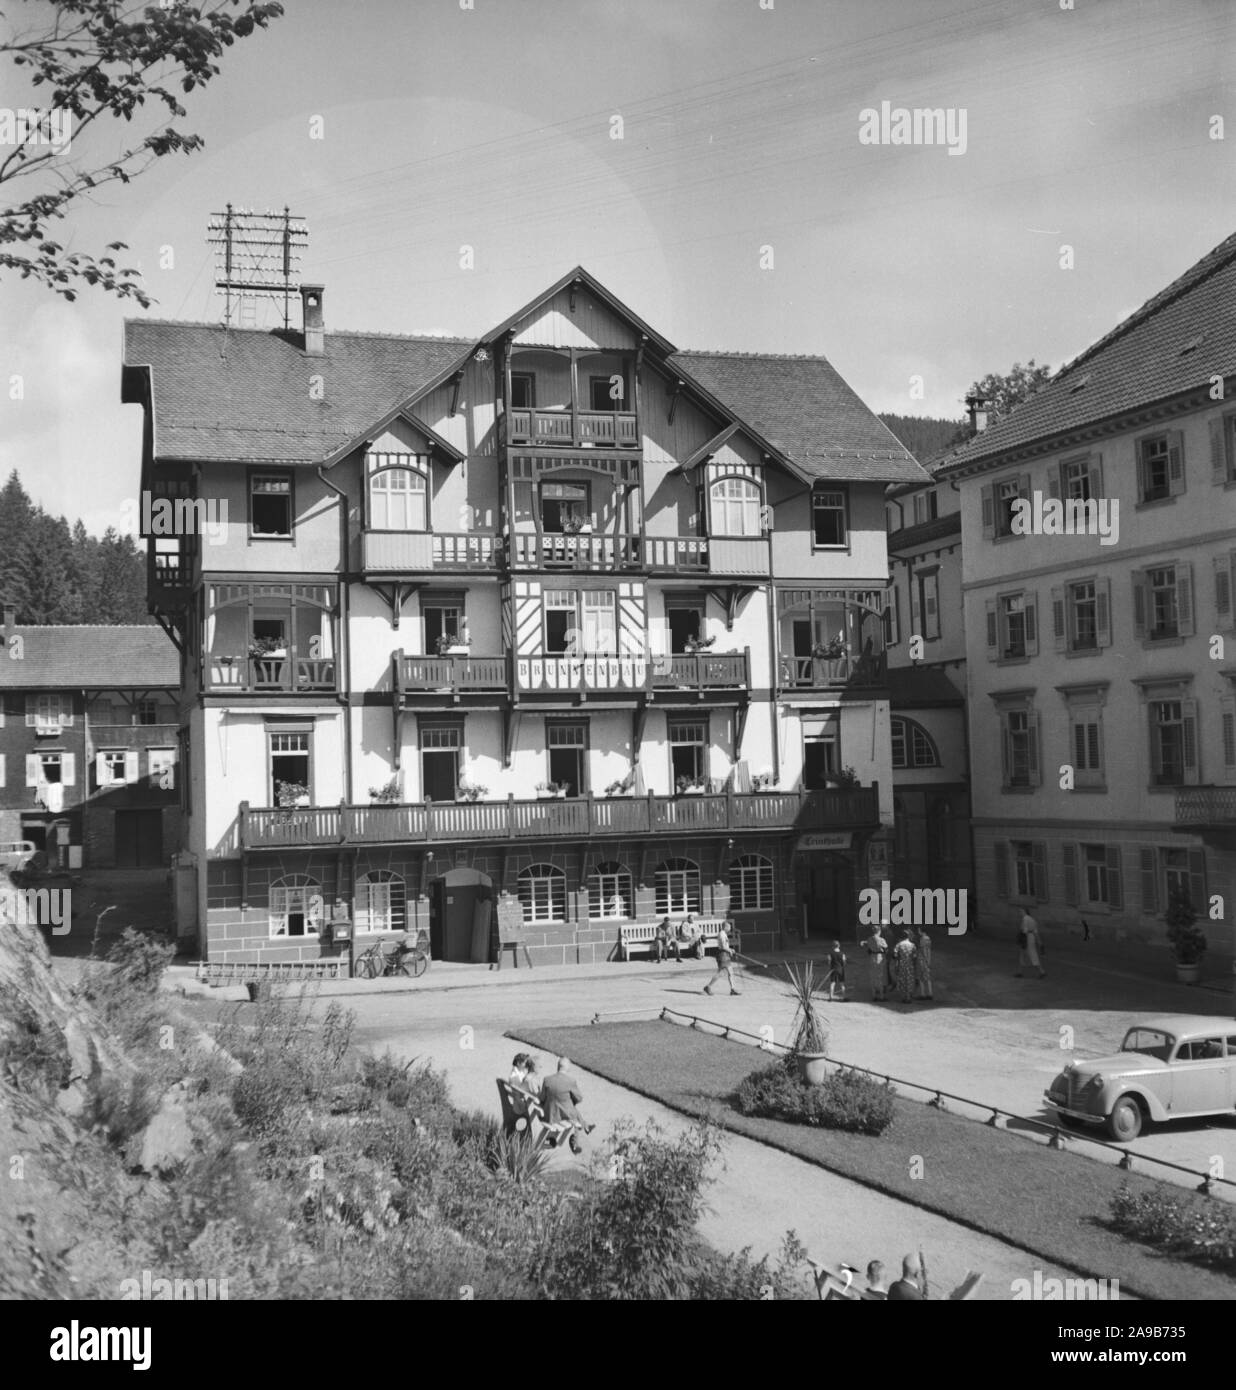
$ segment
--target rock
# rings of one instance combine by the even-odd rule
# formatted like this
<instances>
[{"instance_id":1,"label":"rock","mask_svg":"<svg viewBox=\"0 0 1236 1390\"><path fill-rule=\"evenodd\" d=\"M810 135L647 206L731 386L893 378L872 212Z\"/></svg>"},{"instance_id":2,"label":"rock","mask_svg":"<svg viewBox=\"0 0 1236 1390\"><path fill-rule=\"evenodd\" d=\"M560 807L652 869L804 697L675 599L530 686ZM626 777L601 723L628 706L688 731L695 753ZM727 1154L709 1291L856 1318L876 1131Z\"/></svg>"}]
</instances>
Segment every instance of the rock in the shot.
<instances>
[{"instance_id":1,"label":"rock","mask_svg":"<svg viewBox=\"0 0 1236 1390\"><path fill-rule=\"evenodd\" d=\"M157 1111L141 1136L134 1159L134 1166L144 1172L165 1176L173 1173L193 1155L195 1142L184 1097L183 1083L178 1083L163 1098Z\"/></svg>"}]
</instances>

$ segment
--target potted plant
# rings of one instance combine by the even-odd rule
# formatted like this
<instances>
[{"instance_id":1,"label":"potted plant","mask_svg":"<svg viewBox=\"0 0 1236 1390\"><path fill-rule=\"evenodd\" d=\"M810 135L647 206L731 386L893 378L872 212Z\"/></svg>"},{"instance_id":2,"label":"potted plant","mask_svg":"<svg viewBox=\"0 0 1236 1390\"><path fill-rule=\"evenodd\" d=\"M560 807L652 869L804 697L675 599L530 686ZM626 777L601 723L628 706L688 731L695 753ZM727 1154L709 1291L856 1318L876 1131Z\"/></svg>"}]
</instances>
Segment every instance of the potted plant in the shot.
<instances>
[{"instance_id":1,"label":"potted plant","mask_svg":"<svg viewBox=\"0 0 1236 1390\"><path fill-rule=\"evenodd\" d=\"M751 784L754 793L772 792L776 790L775 781L771 771L754 775Z\"/></svg>"},{"instance_id":2,"label":"potted plant","mask_svg":"<svg viewBox=\"0 0 1236 1390\"><path fill-rule=\"evenodd\" d=\"M287 654L286 643L285 639L268 636L266 637L256 637L250 642L249 653L250 657L256 660L267 659L285 658Z\"/></svg>"},{"instance_id":3,"label":"potted plant","mask_svg":"<svg viewBox=\"0 0 1236 1390\"><path fill-rule=\"evenodd\" d=\"M373 804L397 804L401 800L398 775L391 778L387 783L379 787L370 787L369 794Z\"/></svg>"},{"instance_id":4,"label":"potted plant","mask_svg":"<svg viewBox=\"0 0 1236 1390\"><path fill-rule=\"evenodd\" d=\"M681 775L676 779L675 786L678 795L691 794L702 794L705 788L704 780L697 778L692 778L685 775Z\"/></svg>"},{"instance_id":5,"label":"potted plant","mask_svg":"<svg viewBox=\"0 0 1236 1390\"><path fill-rule=\"evenodd\" d=\"M479 801L487 795L489 790L485 785L461 781L458 785L456 791L457 800L471 802Z\"/></svg>"},{"instance_id":6,"label":"potted plant","mask_svg":"<svg viewBox=\"0 0 1236 1390\"><path fill-rule=\"evenodd\" d=\"M800 964L787 963L785 967L790 987L786 994L796 1003L796 1012L793 1020L790 1053L804 1082L815 1085L822 1084L828 1075L827 1050L829 1037L827 1021L816 1007L816 996L826 983L827 972L817 976L814 962L809 960Z\"/></svg>"},{"instance_id":7,"label":"potted plant","mask_svg":"<svg viewBox=\"0 0 1236 1390\"><path fill-rule=\"evenodd\" d=\"M1207 949L1208 943L1203 929L1197 925L1197 915L1188 892L1174 888L1164 915L1169 939L1175 960L1178 982L1195 985L1200 980L1202 959Z\"/></svg>"},{"instance_id":8,"label":"potted plant","mask_svg":"<svg viewBox=\"0 0 1236 1390\"><path fill-rule=\"evenodd\" d=\"M276 802L281 811L280 820L288 826L294 822L293 810L297 808L306 807L310 804L309 790L306 785L298 782L278 781L276 785Z\"/></svg>"},{"instance_id":9,"label":"potted plant","mask_svg":"<svg viewBox=\"0 0 1236 1390\"><path fill-rule=\"evenodd\" d=\"M544 781L536 785L536 790L540 796L564 798L566 794L566 784L552 781Z\"/></svg>"},{"instance_id":10,"label":"potted plant","mask_svg":"<svg viewBox=\"0 0 1236 1390\"><path fill-rule=\"evenodd\" d=\"M604 795L609 798L621 796L630 791L634 776L629 772L625 778L611 783L606 787Z\"/></svg>"},{"instance_id":11,"label":"potted plant","mask_svg":"<svg viewBox=\"0 0 1236 1390\"><path fill-rule=\"evenodd\" d=\"M830 775L828 781L840 790L849 791L860 789L862 784L853 766L848 766Z\"/></svg>"},{"instance_id":12,"label":"potted plant","mask_svg":"<svg viewBox=\"0 0 1236 1390\"><path fill-rule=\"evenodd\" d=\"M469 650L469 642L467 630L462 628L458 634L443 633L436 640L437 655L460 654L467 654Z\"/></svg>"}]
</instances>

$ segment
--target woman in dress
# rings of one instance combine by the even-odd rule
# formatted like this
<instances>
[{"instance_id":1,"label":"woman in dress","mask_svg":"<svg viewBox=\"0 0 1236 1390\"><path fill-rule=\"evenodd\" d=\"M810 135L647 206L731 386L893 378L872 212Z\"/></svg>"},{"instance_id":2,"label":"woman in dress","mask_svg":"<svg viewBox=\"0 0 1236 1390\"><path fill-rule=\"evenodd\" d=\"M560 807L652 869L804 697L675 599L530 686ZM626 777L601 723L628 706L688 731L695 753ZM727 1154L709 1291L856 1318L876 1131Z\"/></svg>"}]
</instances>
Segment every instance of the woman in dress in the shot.
<instances>
[{"instance_id":1,"label":"woman in dress","mask_svg":"<svg viewBox=\"0 0 1236 1390\"><path fill-rule=\"evenodd\" d=\"M924 926L920 925L915 928L914 935L916 953L914 958L916 991L918 998L928 1000L933 999L933 986L931 964L932 942Z\"/></svg>"},{"instance_id":2,"label":"woman in dress","mask_svg":"<svg viewBox=\"0 0 1236 1390\"><path fill-rule=\"evenodd\" d=\"M906 1003L912 1002L915 982L915 962L916 948L909 929L903 927L900 939L893 948L893 967L895 980L901 1002Z\"/></svg>"},{"instance_id":3,"label":"woman in dress","mask_svg":"<svg viewBox=\"0 0 1236 1390\"><path fill-rule=\"evenodd\" d=\"M873 1001L880 1002L886 999L886 959L888 952L888 943L881 926L875 926L869 936L861 943L868 955Z\"/></svg>"}]
</instances>

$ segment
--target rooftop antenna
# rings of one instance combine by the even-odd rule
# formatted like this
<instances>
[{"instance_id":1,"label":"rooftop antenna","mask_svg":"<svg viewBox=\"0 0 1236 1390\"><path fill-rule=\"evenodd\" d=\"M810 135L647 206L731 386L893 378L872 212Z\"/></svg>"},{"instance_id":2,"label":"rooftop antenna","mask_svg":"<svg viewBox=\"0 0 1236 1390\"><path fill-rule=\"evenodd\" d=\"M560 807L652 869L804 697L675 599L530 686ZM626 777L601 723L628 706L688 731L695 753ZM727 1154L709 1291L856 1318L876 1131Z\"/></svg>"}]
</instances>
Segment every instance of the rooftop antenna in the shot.
<instances>
[{"instance_id":1,"label":"rooftop antenna","mask_svg":"<svg viewBox=\"0 0 1236 1390\"><path fill-rule=\"evenodd\" d=\"M282 212L269 211L262 213L236 208L229 202L224 213L212 214L208 227L208 241L215 249L216 278L214 289L225 297L224 325L230 328L238 311L243 313L245 302L260 297L283 302L284 330L290 328L290 299L298 291L301 254L307 247L308 233L305 218L291 215L286 205Z\"/></svg>"}]
</instances>

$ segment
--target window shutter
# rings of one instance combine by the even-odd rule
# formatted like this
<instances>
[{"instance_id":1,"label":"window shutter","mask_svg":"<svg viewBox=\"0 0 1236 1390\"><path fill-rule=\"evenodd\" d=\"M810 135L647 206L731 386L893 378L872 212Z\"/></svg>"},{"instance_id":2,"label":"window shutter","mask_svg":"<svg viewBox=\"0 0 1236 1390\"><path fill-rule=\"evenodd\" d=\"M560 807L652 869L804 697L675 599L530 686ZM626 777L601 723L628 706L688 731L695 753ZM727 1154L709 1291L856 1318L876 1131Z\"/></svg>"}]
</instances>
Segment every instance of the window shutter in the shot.
<instances>
[{"instance_id":1,"label":"window shutter","mask_svg":"<svg viewBox=\"0 0 1236 1390\"><path fill-rule=\"evenodd\" d=\"M66 786L75 786L75 755L71 753L62 753L61 758L61 785Z\"/></svg>"},{"instance_id":2,"label":"window shutter","mask_svg":"<svg viewBox=\"0 0 1236 1390\"><path fill-rule=\"evenodd\" d=\"M891 628L890 641L889 645L896 645L901 641L900 624L900 590L894 585L890 596L892 601L888 607Z\"/></svg>"},{"instance_id":3,"label":"window shutter","mask_svg":"<svg viewBox=\"0 0 1236 1390\"><path fill-rule=\"evenodd\" d=\"M26 786L31 788L40 786L42 778L42 766L40 757L36 754L26 754Z\"/></svg>"},{"instance_id":4,"label":"window shutter","mask_svg":"<svg viewBox=\"0 0 1236 1390\"><path fill-rule=\"evenodd\" d=\"M989 660L994 660L998 653L998 627L996 601L990 598L986 603L986 624L987 654Z\"/></svg>"},{"instance_id":5,"label":"window shutter","mask_svg":"<svg viewBox=\"0 0 1236 1390\"><path fill-rule=\"evenodd\" d=\"M1212 484L1223 485L1227 480L1227 463L1225 443L1225 419L1221 417L1211 419L1209 424L1212 470Z\"/></svg>"},{"instance_id":6,"label":"window shutter","mask_svg":"<svg viewBox=\"0 0 1236 1390\"><path fill-rule=\"evenodd\" d=\"M26 700L25 721L26 727L34 727L37 721L37 706L36 697L27 695Z\"/></svg>"},{"instance_id":7,"label":"window shutter","mask_svg":"<svg viewBox=\"0 0 1236 1390\"><path fill-rule=\"evenodd\" d=\"M1095 586L1096 606L1096 630L1097 644L1101 649L1111 645L1110 613L1110 579L1098 579Z\"/></svg>"},{"instance_id":8,"label":"window shutter","mask_svg":"<svg viewBox=\"0 0 1236 1390\"><path fill-rule=\"evenodd\" d=\"M1225 776L1229 781L1236 779L1236 696L1223 696L1221 717L1223 758Z\"/></svg>"},{"instance_id":9,"label":"window shutter","mask_svg":"<svg viewBox=\"0 0 1236 1390\"><path fill-rule=\"evenodd\" d=\"M1059 500L1063 494L1064 484L1064 464L1059 464L1048 469L1048 496L1054 500Z\"/></svg>"},{"instance_id":10,"label":"window shutter","mask_svg":"<svg viewBox=\"0 0 1236 1390\"><path fill-rule=\"evenodd\" d=\"M130 750L125 752L124 762L125 766L125 783L132 784L138 782L140 778L140 752L136 750Z\"/></svg>"},{"instance_id":11,"label":"window shutter","mask_svg":"<svg viewBox=\"0 0 1236 1390\"><path fill-rule=\"evenodd\" d=\"M1109 845L1106 850L1107 864L1108 896L1108 904L1114 909L1123 910L1123 891L1121 867L1121 855L1119 845Z\"/></svg>"},{"instance_id":12,"label":"window shutter","mask_svg":"<svg viewBox=\"0 0 1236 1390\"><path fill-rule=\"evenodd\" d=\"M1054 648L1057 652L1067 650L1066 620L1065 615L1065 591L1062 587L1052 588L1051 595Z\"/></svg>"},{"instance_id":13,"label":"window shutter","mask_svg":"<svg viewBox=\"0 0 1236 1390\"><path fill-rule=\"evenodd\" d=\"M1103 494L1102 475L1102 453L1094 453L1089 466L1089 474L1090 496L1095 499L1101 498Z\"/></svg>"},{"instance_id":14,"label":"window shutter","mask_svg":"<svg viewBox=\"0 0 1236 1390\"><path fill-rule=\"evenodd\" d=\"M1197 702L1193 700L1182 700L1184 783L1190 785L1196 785L1199 781L1197 726Z\"/></svg>"},{"instance_id":15,"label":"window shutter","mask_svg":"<svg viewBox=\"0 0 1236 1390\"><path fill-rule=\"evenodd\" d=\"M981 502L982 534L986 537L994 537L994 507L993 486L989 484L984 486L981 491Z\"/></svg>"},{"instance_id":16,"label":"window shutter","mask_svg":"<svg viewBox=\"0 0 1236 1390\"><path fill-rule=\"evenodd\" d=\"M1183 434L1178 431L1168 432L1168 459L1169 495L1182 495L1185 490L1185 480L1183 462Z\"/></svg>"},{"instance_id":17,"label":"window shutter","mask_svg":"<svg viewBox=\"0 0 1236 1390\"><path fill-rule=\"evenodd\" d=\"M912 569L907 571L910 598L912 635L921 635L923 631L920 596L920 580L916 577Z\"/></svg>"},{"instance_id":18,"label":"window shutter","mask_svg":"<svg viewBox=\"0 0 1236 1390\"><path fill-rule=\"evenodd\" d=\"M1027 732L1027 758L1029 782L1031 786L1039 786L1041 781L1040 770L1040 745L1041 715L1036 711L1029 713Z\"/></svg>"},{"instance_id":19,"label":"window shutter","mask_svg":"<svg viewBox=\"0 0 1236 1390\"><path fill-rule=\"evenodd\" d=\"M1062 853L1064 877L1064 898L1067 905L1077 905L1079 901L1077 863L1077 846L1070 842L1065 842L1062 846Z\"/></svg>"},{"instance_id":20,"label":"window shutter","mask_svg":"<svg viewBox=\"0 0 1236 1390\"><path fill-rule=\"evenodd\" d=\"M0 789L6 786L6 755L0 752Z\"/></svg>"},{"instance_id":21,"label":"window shutter","mask_svg":"<svg viewBox=\"0 0 1236 1390\"><path fill-rule=\"evenodd\" d=\"M1176 585L1176 599L1178 630L1181 635L1192 635L1195 629L1194 620L1192 569L1191 561L1175 565Z\"/></svg>"},{"instance_id":22,"label":"window shutter","mask_svg":"<svg viewBox=\"0 0 1236 1390\"><path fill-rule=\"evenodd\" d=\"M1005 898L1009 897L1009 881L1008 842L999 840L994 843L996 890L999 897Z\"/></svg>"},{"instance_id":23,"label":"window shutter","mask_svg":"<svg viewBox=\"0 0 1236 1390\"><path fill-rule=\"evenodd\" d=\"M1208 919L1209 907L1206 890L1205 853L1200 849L1189 849L1188 859L1190 882L1190 894L1192 905L1201 918Z\"/></svg>"},{"instance_id":24,"label":"window shutter","mask_svg":"<svg viewBox=\"0 0 1236 1390\"><path fill-rule=\"evenodd\" d=\"M96 782L99 787L110 785L110 778L107 760L104 754L100 753L95 757L96 769Z\"/></svg>"},{"instance_id":25,"label":"window shutter","mask_svg":"<svg viewBox=\"0 0 1236 1390\"><path fill-rule=\"evenodd\" d=\"M1044 902L1048 900L1048 890L1046 856L1046 845L1041 842L1034 842L1032 849L1035 883L1035 897L1037 901Z\"/></svg>"},{"instance_id":26,"label":"window shutter","mask_svg":"<svg viewBox=\"0 0 1236 1390\"><path fill-rule=\"evenodd\" d=\"M1034 656L1038 654L1037 602L1037 594L1027 592L1024 597L1024 624L1026 652L1027 656Z\"/></svg>"},{"instance_id":27,"label":"window shutter","mask_svg":"<svg viewBox=\"0 0 1236 1390\"><path fill-rule=\"evenodd\" d=\"M1139 872L1142 915L1151 916L1156 915L1158 908L1158 879L1157 850L1154 846L1143 845L1139 847Z\"/></svg>"},{"instance_id":28,"label":"window shutter","mask_svg":"<svg viewBox=\"0 0 1236 1390\"><path fill-rule=\"evenodd\" d=\"M1134 572L1132 576L1134 621L1135 637L1144 638L1146 634L1146 578L1144 572Z\"/></svg>"},{"instance_id":29,"label":"window shutter","mask_svg":"<svg viewBox=\"0 0 1236 1390\"><path fill-rule=\"evenodd\" d=\"M1227 553L1213 557L1215 605L1220 627L1227 628L1232 626L1232 585L1231 581L1232 569L1231 556Z\"/></svg>"}]
</instances>

